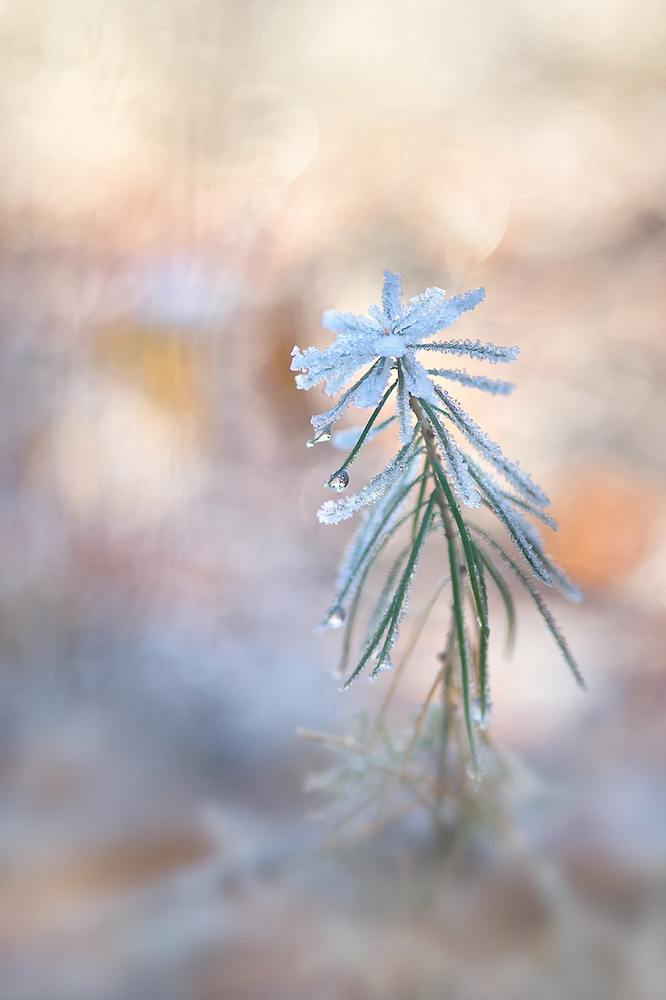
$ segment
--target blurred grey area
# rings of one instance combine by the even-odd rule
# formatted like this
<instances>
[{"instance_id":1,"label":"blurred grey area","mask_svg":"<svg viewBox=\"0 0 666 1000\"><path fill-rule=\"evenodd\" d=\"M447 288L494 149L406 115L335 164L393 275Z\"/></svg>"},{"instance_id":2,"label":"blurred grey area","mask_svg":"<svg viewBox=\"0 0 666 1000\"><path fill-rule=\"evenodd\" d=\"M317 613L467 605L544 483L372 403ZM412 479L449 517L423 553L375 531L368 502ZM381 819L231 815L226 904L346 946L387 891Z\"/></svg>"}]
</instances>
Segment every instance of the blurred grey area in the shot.
<instances>
[{"instance_id":1,"label":"blurred grey area","mask_svg":"<svg viewBox=\"0 0 666 1000\"><path fill-rule=\"evenodd\" d=\"M1 10L0 170L0 996L5 1000L336 1000L627 998L661 1000L666 973L666 725L666 450L666 282L666 9L647 0L372 2L181 0L9 0ZM580 660L590 691L580 695L537 619L522 605L516 656L494 661L492 732L513 762L512 808L519 846L480 845L466 867L444 880L427 912L406 891L422 845L409 824L343 856L318 851L323 834L302 787L308 773L328 764L325 751L294 736L298 725L345 734L357 709L376 706L381 684L337 692L335 636L315 636L350 528L319 526L315 515L335 459L326 445L306 451L310 414L326 407L323 395L296 392L288 364L291 347L326 344L319 315L330 306L360 313L379 298L382 268L402 271L408 296L434 284L455 293L483 284L487 301L461 320L455 335L521 347L510 400L460 397L478 422L549 491L560 527L550 551L585 588L582 606L550 602ZM403 693L405 712L423 696L432 678L433 656L419 657ZM527 851L542 893L524 876ZM544 912L543 898L556 899L557 920Z\"/></svg>"}]
</instances>

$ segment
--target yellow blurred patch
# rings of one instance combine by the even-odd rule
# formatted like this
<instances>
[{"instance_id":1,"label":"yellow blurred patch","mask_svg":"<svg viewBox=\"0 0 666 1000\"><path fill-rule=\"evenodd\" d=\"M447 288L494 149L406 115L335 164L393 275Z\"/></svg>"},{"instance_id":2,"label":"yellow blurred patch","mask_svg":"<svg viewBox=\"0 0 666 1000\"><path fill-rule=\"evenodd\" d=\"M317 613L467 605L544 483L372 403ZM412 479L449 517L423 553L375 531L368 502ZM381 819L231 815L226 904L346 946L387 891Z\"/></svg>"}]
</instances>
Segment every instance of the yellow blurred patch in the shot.
<instances>
[{"instance_id":1,"label":"yellow blurred patch","mask_svg":"<svg viewBox=\"0 0 666 1000\"><path fill-rule=\"evenodd\" d=\"M172 415L194 419L198 423L203 423L206 413L206 398L203 362L199 340L164 328L157 329L127 322L104 326L99 332L95 346L95 361L117 379L127 381L147 395L151 402L164 408Z\"/></svg>"}]
</instances>

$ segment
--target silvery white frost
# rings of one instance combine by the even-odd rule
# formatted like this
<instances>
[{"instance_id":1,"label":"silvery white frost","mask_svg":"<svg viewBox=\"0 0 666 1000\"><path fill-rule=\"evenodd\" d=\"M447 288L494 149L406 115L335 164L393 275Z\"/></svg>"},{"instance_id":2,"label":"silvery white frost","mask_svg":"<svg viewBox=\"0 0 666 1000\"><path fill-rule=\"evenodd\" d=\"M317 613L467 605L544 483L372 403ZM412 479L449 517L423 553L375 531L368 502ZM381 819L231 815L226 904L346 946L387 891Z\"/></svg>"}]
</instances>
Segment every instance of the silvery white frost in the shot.
<instances>
[{"instance_id":1,"label":"silvery white frost","mask_svg":"<svg viewBox=\"0 0 666 1000\"><path fill-rule=\"evenodd\" d=\"M385 270L381 306L371 306L366 317L329 309L321 323L336 336L326 349L293 347L291 366L300 390L322 384L327 396L341 395L330 409L311 418L315 434L308 445L331 440L336 447L352 449L344 462L325 483L338 492L347 488L350 467L362 445L397 420L400 448L386 468L353 494L323 503L317 514L322 523L336 523L369 506L339 572L335 597L322 627L343 625L379 552L407 520L412 524L411 537L378 605L358 663L347 683L354 679L372 656L375 663L372 675L390 665L390 652L396 641L418 563L430 533L443 527L448 547L457 646L466 725L472 743L472 675L475 679L482 723L488 706L485 655L489 631L486 595L486 572L508 600L493 546L533 599L577 679L582 680L567 645L530 579L496 541L463 517L457 502L470 509L485 505L498 519L532 576L549 586L555 585L570 599L580 599L579 591L547 557L532 519L557 528L545 510L549 502L545 493L518 464L509 460L440 383L454 383L504 397L515 388L511 383L455 368L425 367L418 355L438 354L502 364L516 359L519 349L464 339L432 339L484 300L483 288L448 298L444 289L433 287L403 303L400 275ZM462 595L461 564L473 595L482 642L477 642L478 654L471 653ZM343 430L332 436L332 426L352 406L373 411L364 427ZM395 413L384 412L392 396ZM416 505L404 514L417 492ZM474 455L463 449L463 442L472 447Z\"/></svg>"}]
</instances>

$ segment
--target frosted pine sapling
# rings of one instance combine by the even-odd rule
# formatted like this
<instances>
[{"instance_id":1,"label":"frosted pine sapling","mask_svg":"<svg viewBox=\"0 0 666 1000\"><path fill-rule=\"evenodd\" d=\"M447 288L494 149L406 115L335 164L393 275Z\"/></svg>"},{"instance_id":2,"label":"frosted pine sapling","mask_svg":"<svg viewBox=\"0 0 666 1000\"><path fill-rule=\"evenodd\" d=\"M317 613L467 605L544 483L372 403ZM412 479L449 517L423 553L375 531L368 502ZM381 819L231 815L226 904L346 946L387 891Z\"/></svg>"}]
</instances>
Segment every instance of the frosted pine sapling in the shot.
<instances>
[{"instance_id":1,"label":"frosted pine sapling","mask_svg":"<svg viewBox=\"0 0 666 1000\"><path fill-rule=\"evenodd\" d=\"M307 446L331 440L332 426L352 406L373 410L364 428L342 430L333 436L333 444L350 452L324 484L339 492L348 488L350 467L363 445L397 420L400 448L384 470L353 494L325 502L318 512L319 521L333 525L364 509L362 521L339 571L336 593L321 628L346 626L341 667L345 689L366 670L371 679L392 666L392 657L407 608L412 583L423 552L433 535L444 535L447 573L420 617L378 717L358 738L341 742L356 759L351 771L361 791L368 791L367 775L374 770L381 772L360 808L379 797L381 813L400 785L407 793L406 806L419 801L437 810L452 787L450 743L457 725L466 736L456 742L458 773L466 753L474 771L478 769L478 739L483 733L489 709L488 652L490 633L487 593L488 582L496 587L507 614L509 638L514 633L515 613L508 577L515 578L531 597L580 687L585 687L581 673L534 581L557 588L571 600L580 600L580 592L546 555L532 518L556 529L545 509L549 502L543 490L486 435L440 383L456 383L496 395L508 395L515 387L509 382L447 368L425 368L417 358L419 352L484 360L493 365L515 360L519 349L463 340L431 340L485 298L482 288L449 298L436 286L402 303L401 276L385 270L381 307L371 305L368 317L328 310L321 323L337 336L326 349L293 350L291 367L300 390L322 384L327 396L345 390L330 410L312 417L314 435ZM437 599L446 592L451 608L450 627L433 684L406 743L398 748L384 723L386 709L425 620ZM358 607L368 576L380 554L394 541L403 538L354 661L350 658ZM514 552L469 519L467 512L483 505L493 513L508 534ZM434 783L409 767L419 740L434 751L437 763ZM427 734L427 713L438 689L442 699L434 733ZM378 759L375 746L382 741L387 761Z\"/></svg>"}]
</instances>

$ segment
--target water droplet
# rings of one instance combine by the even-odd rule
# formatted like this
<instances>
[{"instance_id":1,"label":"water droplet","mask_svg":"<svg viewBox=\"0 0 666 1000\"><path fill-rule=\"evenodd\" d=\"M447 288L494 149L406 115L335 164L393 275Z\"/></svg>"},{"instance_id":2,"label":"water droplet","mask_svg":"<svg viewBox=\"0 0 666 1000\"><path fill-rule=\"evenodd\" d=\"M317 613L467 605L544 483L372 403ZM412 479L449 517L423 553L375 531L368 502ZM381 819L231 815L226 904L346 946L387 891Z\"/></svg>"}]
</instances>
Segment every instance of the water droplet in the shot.
<instances>
[{"instance_id":1,"label":"water droplet","mask_svg":"<svg viewBox=\"0 0 666 1000\"><path fill-rule=\"evenodd\" d=\"M349 474L346 469L342 469L328 480L324 485L326 485L338 492L345 490L349 483Z\"/></svg>"},{"instance_id":2,"label":"water droplet","mask_svg":"<svg viewBox=\"0 0 666 1000\"><path fill-rule=\"evenodd\" d=\"M475 785L479 785L483 777L483 772L477 761L476 767L471 761L465 768L466 777Z\"/></svg>"},{"instance_id":3,"label":"water droplet","mask_svg":"<svg viewBox=\"0 0 666 1000\"><path fill-rule=\"evenodd\" d=\"M377 661L368 679L372 682L376 680L381 672L394 669L394 666L388 653L383 659Z\"/></svg>"},{"instance_id":4,"label":"water droplet","mask_svg":"<svg viewBox=\"0 0 666 1000\"><path fill-rule=\"evenodd\" d=\"M321 431L306 442L306 447L310 448L315 446L316 444L330 441L332 432L332 425L329 424L321 430Z\"/></svg>"},{"instance_id":5,"label":"water droplet","mask_svg":"<svg viewBox=\"0 0 666 1000\"><path fill-rule=\"evenodd\" d=\"M342 606L338 605L331 609L326 618L324 624L325 627L332 628L338 628L342 626L346 617L345 609Z\"/></svg>"},{"instance_id":6,"label":"water droplet","mask_svg":"<svg viewBox=\"0 0 666 1000\"><path fill-rule=\"evenodd\" d=\"M482 713L481 706L481 701L478 697L473 703L471 707L471 716L473 720L478 726L481 731L485 731L487 726L488 718L492 703L486 698L485 713Z\"/></svg>"}]
</instances>

